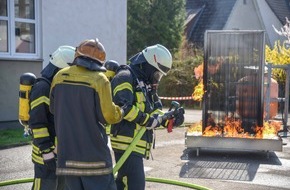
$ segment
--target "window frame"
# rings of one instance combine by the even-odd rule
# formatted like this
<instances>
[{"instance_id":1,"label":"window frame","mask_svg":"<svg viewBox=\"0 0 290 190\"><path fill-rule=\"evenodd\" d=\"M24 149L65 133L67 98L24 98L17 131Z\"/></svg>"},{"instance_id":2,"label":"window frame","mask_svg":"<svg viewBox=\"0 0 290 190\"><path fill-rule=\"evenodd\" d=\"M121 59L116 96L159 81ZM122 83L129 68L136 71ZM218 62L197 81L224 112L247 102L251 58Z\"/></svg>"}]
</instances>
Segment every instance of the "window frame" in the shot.
<instances>
[{"instance_id":1,"label":"window frame","mask_svg":"<svg viewBox=\"0 0 290 190\"><path fill-rule=\"evenodd\" d=\"M0 52L0 59L12 59L16 60L19 59L23 60L28 59L26 60L40 59L41 52L40 51L40 0L34 0L34 6L35 18L33 19L19 18L15 18L15 0L6 0L7 4L7 16L0 16L0 20L2 20L7 21L8 43L8 52ZM30 24L34 24L35 26L35 53L22 53L16 52L16 46L15 25L16 22L20 22Z\"/></svg>"}]
</instances>

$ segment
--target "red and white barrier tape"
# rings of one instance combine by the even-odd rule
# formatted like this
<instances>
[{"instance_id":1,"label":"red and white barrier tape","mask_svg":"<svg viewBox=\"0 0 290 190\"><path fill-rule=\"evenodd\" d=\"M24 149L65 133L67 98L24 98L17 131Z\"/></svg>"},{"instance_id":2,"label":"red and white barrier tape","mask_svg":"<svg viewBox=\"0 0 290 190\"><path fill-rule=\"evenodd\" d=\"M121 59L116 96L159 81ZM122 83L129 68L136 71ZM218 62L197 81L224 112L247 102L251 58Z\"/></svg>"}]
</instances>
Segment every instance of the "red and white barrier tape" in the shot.
<instances>
[{"instance_id":1,"label":"red and white barrier tape","mask_svg":"<svg viewBox=\"0 0 290 190\"><path fill-rule=\"evenodd\" d=\"M188 100L193 99L192 96L188 96L186 97L159 97L160 99L169 100Z\"/></svg>"}]
</instances>

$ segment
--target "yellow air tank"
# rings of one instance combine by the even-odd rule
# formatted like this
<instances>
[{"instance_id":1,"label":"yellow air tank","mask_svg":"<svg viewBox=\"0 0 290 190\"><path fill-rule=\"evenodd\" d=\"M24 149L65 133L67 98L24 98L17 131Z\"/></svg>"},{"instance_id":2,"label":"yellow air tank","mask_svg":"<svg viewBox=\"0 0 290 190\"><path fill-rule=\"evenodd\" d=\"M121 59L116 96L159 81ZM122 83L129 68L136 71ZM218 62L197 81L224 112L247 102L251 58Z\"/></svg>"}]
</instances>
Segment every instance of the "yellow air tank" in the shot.
<instances>
[{"instance_id":1,"label":"yellow air tank","mask_svg":"<svg viewBox=\"0 0 290 190\"><path fill-rule=\"evenodd\" d=\"M36 79L36 76L32 73L25 73L20 76L20 81L19 100L19 120L20 124L24 126L24 127L28 126L29 114L30 107L29 102L29 98L31 89Z\"/></svg>"}]
</instances>

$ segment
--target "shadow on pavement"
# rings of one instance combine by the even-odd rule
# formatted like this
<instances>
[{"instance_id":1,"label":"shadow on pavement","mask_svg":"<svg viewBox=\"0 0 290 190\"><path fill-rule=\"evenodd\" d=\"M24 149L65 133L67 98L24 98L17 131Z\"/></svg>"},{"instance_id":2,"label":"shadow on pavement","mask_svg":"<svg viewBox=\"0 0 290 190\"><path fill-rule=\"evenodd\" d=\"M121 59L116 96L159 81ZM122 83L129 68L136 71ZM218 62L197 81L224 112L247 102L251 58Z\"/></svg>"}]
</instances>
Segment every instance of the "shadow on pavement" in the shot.
<instances>
[{"instance_id":1,"label":"shadow on pavement","mask_svg":"<svg viewBox=\"0 0 290 190\"><path fill-rule=\"evenodd\" d=\"M188 160L181 168L180 177L185 178L195 178L214 179L229 180L248 181L252 181L256 174L260 164L273 165L281 165L280 160L274 152L269 152L269 158L266 152L251 152L247 151L243 152L239 151L230 151L208 150L202 150L202 153L197 157L194 149L186 149L181 157L182 160Z\"/></svg>"}]
</instances>

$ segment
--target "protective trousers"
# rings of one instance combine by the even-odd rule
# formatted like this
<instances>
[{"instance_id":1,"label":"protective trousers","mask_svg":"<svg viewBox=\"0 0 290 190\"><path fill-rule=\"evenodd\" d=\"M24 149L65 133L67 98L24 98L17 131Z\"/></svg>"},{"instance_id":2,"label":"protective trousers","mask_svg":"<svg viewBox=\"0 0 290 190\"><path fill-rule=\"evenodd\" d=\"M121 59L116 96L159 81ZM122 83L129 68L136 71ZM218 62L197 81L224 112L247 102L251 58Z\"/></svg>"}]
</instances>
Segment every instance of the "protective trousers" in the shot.
<instances>
[{"instance_id":1,"label":"protective trousers","mask_svg":"<svg viewBox=\"0 0 290 190\"><path fill-rule=\"evenodd\" d=\"M63 190L65 185L64 177L62 176L56 176L55 171L56 170L50 170L44 165L35 163L34 166L34 177L33 184L31 190Z\"/></svg>"},{"instance_id":2,"label":"protective trousers","mask_svg":"<svg viewBox=\"0 0 290 190\"><path fill-rule=\"evenodd\" d=\"M33 185L31 189L32 190L64 190L65 185L64 178L63 176L60 176L54 179L38 178L34 178Z\"/></svg>"},{"instance_id":3,"label":"protective trousers","mask_svg":"<svg viewBox=\"0 0 290 190\"><path fill-rule=\"evenodd\" d=\"M113 174L107 174L109 175L93 176L65 176L65 180L66 184L65 190L116 190L116 185L115 183Z\"/></svg>"},{"instance_id":4,"label":"protective trousers","mask_svg":"<svg viewBox=\"0 0 290 190\"><path fill-rule=\"evenodd\" d=\"M144 171L143 158L139 156L133 155L131 154L127 159L119 170L118 173L116 180L117 189L119 190L123 190L126 188L129 190L144 190L145 188L145 175ZM118 153L116 152L114 153L116 162L121 158L122 154L123 153Z\"/></svg>"}]
</instances>

